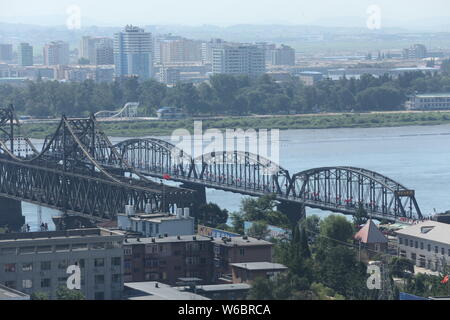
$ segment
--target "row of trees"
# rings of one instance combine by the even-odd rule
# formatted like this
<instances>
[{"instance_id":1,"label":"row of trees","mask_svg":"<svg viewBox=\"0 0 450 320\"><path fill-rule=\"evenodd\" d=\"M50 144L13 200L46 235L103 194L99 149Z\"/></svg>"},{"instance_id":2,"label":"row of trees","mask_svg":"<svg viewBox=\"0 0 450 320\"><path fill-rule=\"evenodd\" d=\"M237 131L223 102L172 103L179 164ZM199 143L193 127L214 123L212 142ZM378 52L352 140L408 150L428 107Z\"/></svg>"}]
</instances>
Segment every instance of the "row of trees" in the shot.
<instances>
[{"instance_id":1,"label":"row of trees","mask_svg":"<svg viewBox=\"0 0 450 320\"><path fill-rule=\"evenodd\" d=\"M139 101L141 105L141 114L146 115L155 115L155 111L162 106L172 106L181 108L191 115L233 115L299 113L364 111L400 109L408 94L418 93L450 91L450 62L446 61L443 65L441 74L417 72L406 73L395 79L387 75L377 78L370 75L364 75L359 79L324 80L313 86L304 86L298 78L294 77L283 83L277 83L268 75L264 75L257 79L251 79L245 76L215 75L211 77L209 83L202 83L197 86L191 83L180 83L172 88L153 80L139 82L137 78L129 78L115 81L111 83L96 83L90 80L79 83L63 83L55 81L43 81L29 82L23 87L17 87L5 84L0 86L0 98L3 104L13 103L20 113L35 116L59 116L63 114L70 116L80 116L102 110L116 110L129 101Z\"/></svg>"}]
</instances>

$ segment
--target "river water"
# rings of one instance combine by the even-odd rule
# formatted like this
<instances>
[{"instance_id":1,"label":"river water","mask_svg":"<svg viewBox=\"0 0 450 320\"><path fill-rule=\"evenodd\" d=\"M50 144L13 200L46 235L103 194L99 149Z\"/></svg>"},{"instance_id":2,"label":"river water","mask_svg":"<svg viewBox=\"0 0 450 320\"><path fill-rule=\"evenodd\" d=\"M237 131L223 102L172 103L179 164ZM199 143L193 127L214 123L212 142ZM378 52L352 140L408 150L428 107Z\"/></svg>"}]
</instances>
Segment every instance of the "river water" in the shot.
<instances>
[{"instance_id":1,"label":"river water","mask_svg":"<svg viewBox=\"0 0 450 320\"><path fill-rule=\"evenodd\" d=\"M382 128L326 129L310 130L291 130L281 131L280 164L292 174L309 169L327 166L348 166L364 168L378 172L391 178L411 189L416 190L416 198L424 215L450 210L450 125L440 125L438 126L421 126ZM232 212L239 210L239 206L242 196L232 193L215 190L207 190L207 199ZM35 206L23 202L23 212L32 229L36 228L37 215ZM54 228L51 218L57 211L42 208L42 221L49 223L50 228ZM308 214L314 213L323 217L330 213L307 209ZM117 142L124 139L113 137L112 141ZM40 141L34 141L38 145Z\"/></svg>"}]
</instances>

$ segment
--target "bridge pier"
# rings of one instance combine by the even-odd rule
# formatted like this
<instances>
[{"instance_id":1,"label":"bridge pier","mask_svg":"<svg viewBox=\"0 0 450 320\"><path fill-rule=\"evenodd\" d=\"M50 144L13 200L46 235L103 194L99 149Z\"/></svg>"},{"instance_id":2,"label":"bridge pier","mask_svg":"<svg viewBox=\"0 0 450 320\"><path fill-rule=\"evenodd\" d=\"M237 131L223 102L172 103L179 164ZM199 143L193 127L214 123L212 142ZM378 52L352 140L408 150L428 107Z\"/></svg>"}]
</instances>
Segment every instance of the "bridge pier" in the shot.
<instances>
[{"instance_id":1,"label":"bridge pier","mask_svg":"<svg viewBox=\"0 0 450 320\"><path fill-rule=\"evenodd\" d=\"M293 225L297 224L300 220L306 217L306 212L305 207L303 204L290 202L282 201L279 202L281 203L277 206L277 210L284 214L288 217L292 224Z\"/></svg>"},{"instance_id":2,"label":"bridge pier","mask_svg":"<svg viewBox=\"0 0 450 320\"><path fill-rule=\"evenodd\" d=\"M184 183L180 186L183 188L189 189L195 191L193 199L194 199L191 208L192 212L191 215L197 219L197 215L199 207L207 204L206 191L206 187L202 185L190 183Z\"/></svg>"},{"instance_id":3,"label":"bridge pier","mask_svg":"<svg viewBox=\"0 0 450 320\"><path fill-rule=\"evenodd\" d=\"M21 201L16 200L4 197L0 197L0 227L5 227L7 226L10 231L19 232L25 223L25 218L22 213Z\"/></svg>"}]
</instances>

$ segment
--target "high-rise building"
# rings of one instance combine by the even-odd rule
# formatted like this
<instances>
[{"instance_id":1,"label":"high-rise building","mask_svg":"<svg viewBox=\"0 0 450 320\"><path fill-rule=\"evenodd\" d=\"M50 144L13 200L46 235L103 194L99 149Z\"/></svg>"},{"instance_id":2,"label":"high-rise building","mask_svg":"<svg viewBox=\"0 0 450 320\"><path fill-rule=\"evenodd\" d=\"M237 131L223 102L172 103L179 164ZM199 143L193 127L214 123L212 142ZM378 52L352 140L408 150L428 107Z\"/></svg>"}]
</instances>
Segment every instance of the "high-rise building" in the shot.
<instances>
[{"instance_id":1,"label":"high-rise building","mask_svg":"<svg viewBox=\"0 0 450 320\"><path fill-rule=\"evenodd\" d=\"M414 45L413 45L409 48L403 50L403 58L406 59L423 59L427 57L427 49L424 45L420 44L416 44Z\"/></svg>"},{"instance_id":2,"label":"high-rise building","mask_svg":"<svg viewBox=\"0 0 450 320\"><path fill-rule=\"evenodd\" d=\"M123 32L117 33L115 34L114 43L114 60L116 71L116 76L120 77L129 76L137 76L142 79L148 79L153 77L153 65L152 34L132 25L127 25Z\"/></svg>"},{"instance_id":3,"label":"high-rise building","mask_svg":"<svg viewBox=\"0 0 450 320\"><path fill-rule=\"evenodd\" d=\"M213 58L213 49L222 47L225 43L225 41L221 39L211 39L211 41L202 43L202 60L203 64L212 64Z\"/></svg>"},{"instance_id":4,"label":"high-rise building","mask_svg":"<svg viewBox=\"0 0 450 320\"><path fill-rule=\"evenodd\" d=\"M5 62L10 62L13 58L13 49L12 44L0 44L0 61Z\"/></svg>"},{"instance_id":5,"label":"high-rise building","mask_svg":"<svg viewBox=\"0 0 450 320\"><path fill-rule=\"evenodd\" d=\"M87 59L91 65L103 65L114 64L113 45L113 39L104 37L94 37L86 36L81 39L80 45L80 51L79 57L82 58Z\"/></svg>"},{"instance_id":6,"label":"high-rise building","mask_svg":"<svg viewBox=\"0 0 450 320\"><path fill-rule=\"evenodd\" d=\"M93 61L93 64L98 65L110 65L114 64L114 51L113 40L108 38L103 38L102 40L95 45L95 53Z\"/></svg>"},{"instance_id":7,"label":"high-rise building","mask_svg":"<svg viewBox=\"0 0 450 320\"><path fill-rule=\"evenodd\" d=\"M191 62L196 61L200 62L202 60L201 53L202 49L201 46L201 42L182 38L177 39L173 39L160 41L160 61L162 64L184 62Z\"/></svg>"},{"instance_id":8,"label":"high-rise building","mask_svg":"<svg viewBox=\"0 0 450 320\"><path fill-rule=\"evenodd\" d=\"M256 77L265 73L266 72L265 63L265 50L255 45L247 45L243 44L235 45L231 45L227 44L219 48L213 48L213 61L212 70L213 74L222 74L245 75L252 77Z\"/></svg>"},{"instance_id":9,"label":"high-rise building","mask_svg":"<svg viewBox=\"0 0 450 320\"><path fill-rule=\"evenodd\" d=\"M33 47L27 43L21 43L18 48L18 64L21 66L31 66L34 64L33 55Z\"/></svg>"},{"instance_id":10,"label":"high-rise building","mask_svg":"<svg viewBox=\"0 0 450 320\"><path fill-rule=\"evenodd\" d=\"M69 44L65 42L61 41L54 41L44 46L44 65L68 65L70 56L69 48Z\"/></svg>"},{"instance_id":11,"label":"high-rise building","mask_svg":"<svg viewBox=\"0 0 450 320\"><path fill-rule=\"evenodd\" d=\"M295 65L295 51L294 49L290 47L282 44L280 48L269 49L266 55L267 63L273 65L278 65L291 66Z\"/></svg>"}]
</instances>

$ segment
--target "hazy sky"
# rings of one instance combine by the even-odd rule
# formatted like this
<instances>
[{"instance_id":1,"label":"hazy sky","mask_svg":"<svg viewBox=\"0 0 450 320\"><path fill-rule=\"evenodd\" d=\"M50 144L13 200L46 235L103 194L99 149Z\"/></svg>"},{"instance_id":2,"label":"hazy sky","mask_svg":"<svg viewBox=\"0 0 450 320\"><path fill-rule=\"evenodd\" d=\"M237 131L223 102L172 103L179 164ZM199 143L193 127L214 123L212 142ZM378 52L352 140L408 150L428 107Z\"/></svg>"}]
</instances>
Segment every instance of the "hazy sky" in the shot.
<instances>
[{"instance_id":1,"label":"hazy sky","mask_svg":"<svg viewBox=\"0 0 450 320\"><path fill-rule=\"evenodd\" d=\"M365 21L367 17L366 9L371 5L379 5L382 11L382 18L391 23L398 23L421 21L436 17L450 16L450 0L297 0L125 0L38 0L0 0L0 21L3 20L27 23L31 21L35 23L37 19L28 20L23 17L41 17L41 24L65 23L66 10L71 5L78 5L81 9L83 19L87 23L93 23L104 25L122 25L127 23L142 24L180 24L199 25L204 24L227 25L242 23L260 24L277 23L302 24L310 24L332 18L354 17Z\"/></svg>"}]
</instances>

